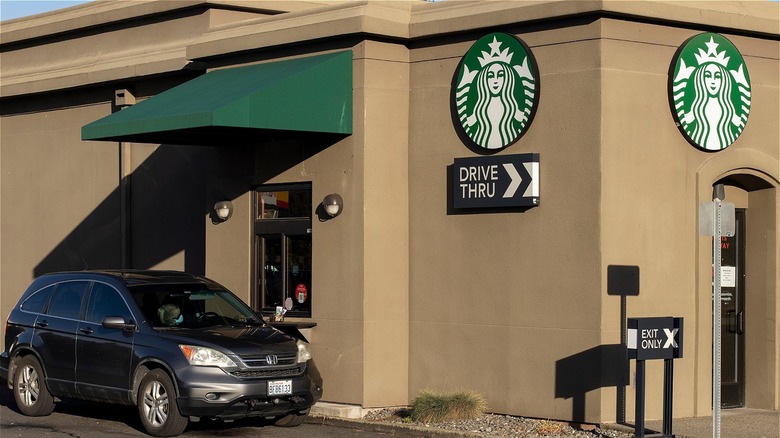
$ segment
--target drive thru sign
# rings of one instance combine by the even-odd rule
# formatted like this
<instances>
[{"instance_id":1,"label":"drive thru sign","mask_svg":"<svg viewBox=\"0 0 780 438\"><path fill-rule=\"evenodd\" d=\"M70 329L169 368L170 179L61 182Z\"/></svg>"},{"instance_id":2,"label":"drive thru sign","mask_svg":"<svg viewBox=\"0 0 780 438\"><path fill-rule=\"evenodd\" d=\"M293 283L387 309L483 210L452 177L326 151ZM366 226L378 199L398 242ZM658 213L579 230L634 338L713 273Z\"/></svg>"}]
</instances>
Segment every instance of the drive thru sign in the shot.
<instances>
[{"instance_id":1,"label":"drive thru sign","mask_svg":"<svg viewBox=\"0 0 780 438\"><path fill-rule=\"evenodd\" d=\"M539 154L519 154L515 155L500 155L485 157L455 158L453 168L453 204L455 208L529 207L539 205Z\"/></svg>"}]
</instances>

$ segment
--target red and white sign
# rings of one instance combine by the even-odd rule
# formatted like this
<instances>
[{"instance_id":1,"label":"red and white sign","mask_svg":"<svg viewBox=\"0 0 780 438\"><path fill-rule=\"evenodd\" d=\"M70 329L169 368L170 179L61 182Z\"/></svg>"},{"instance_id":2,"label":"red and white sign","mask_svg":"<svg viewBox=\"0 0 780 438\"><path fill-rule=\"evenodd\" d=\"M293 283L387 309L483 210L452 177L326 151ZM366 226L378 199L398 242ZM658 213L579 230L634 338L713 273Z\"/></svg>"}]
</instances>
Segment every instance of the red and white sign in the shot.
<instances>
[{"instance_id":1,"label":"red and white sign","mask_svg":"<svg viewBox=\"0 0 780 438\"><path fill-rule=\"evenodd\" d=\"M296 287L295 292L295 296L297 301L302 304L306 301L308 294L308 292L305 284L301 283L299 283Z\"/></svg>"}]
</instances>

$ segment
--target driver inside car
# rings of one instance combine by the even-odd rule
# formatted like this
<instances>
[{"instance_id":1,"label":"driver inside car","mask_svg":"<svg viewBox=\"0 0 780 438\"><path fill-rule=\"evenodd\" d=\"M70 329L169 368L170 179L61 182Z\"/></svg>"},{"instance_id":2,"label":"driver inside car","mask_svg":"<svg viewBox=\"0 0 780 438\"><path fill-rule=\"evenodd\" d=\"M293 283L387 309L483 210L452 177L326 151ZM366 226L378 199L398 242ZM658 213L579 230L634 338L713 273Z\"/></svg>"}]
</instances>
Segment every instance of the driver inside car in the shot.
<instances>
[{"instance_id":1,"label":"driver inside car","mask_svg":"<svg viewBox=\"0 0 780 438\"><path fill-rule=\"evenodd\" d=\"M174 304L163 304L158 310L158 315L160 320L163 325L168 326L177 326L183 322L183 316L180 309L178 305Z\"/></svg>"}]
</instances>

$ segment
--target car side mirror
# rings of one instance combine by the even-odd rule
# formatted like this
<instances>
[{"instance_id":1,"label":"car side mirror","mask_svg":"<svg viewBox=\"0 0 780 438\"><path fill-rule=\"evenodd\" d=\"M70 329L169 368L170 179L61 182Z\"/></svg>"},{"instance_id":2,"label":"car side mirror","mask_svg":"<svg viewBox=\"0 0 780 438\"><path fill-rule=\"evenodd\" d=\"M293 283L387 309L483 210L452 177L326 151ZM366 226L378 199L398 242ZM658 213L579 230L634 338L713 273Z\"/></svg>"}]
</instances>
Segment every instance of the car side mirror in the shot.
<instances>
[{"instance_id":1,"label":"car side mirror","mask_svg":"<svg viewBox=\"0 0 780 438\"><path fill-rule=\"evenodd\" d=\"M137 327L133 322L127 323L123 317L119 316L106 316L102 322L102 327L109 329L133 330Z\"/></svg>"}]
</instances>

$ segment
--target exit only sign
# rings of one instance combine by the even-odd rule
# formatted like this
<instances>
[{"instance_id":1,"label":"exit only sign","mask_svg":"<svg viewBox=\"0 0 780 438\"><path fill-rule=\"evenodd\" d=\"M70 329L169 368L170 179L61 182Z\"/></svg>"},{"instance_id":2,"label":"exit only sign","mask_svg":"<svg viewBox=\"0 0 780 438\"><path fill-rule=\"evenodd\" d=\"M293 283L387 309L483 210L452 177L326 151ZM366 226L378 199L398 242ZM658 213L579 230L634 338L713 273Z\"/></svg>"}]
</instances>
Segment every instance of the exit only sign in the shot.
<instances>
[{"instance_id":1,"label":"exit only sign","mask_svg":"<svg viewBox=\"0 0 780 438\"><path fill-rule=\"evenodd\" d=\"M652 317L648 318L628 318L627 348L628 358L640 360L655 359L674 359L682 357L683 323L683 318L671 317Z\"/></svg>"}]
</instances>

